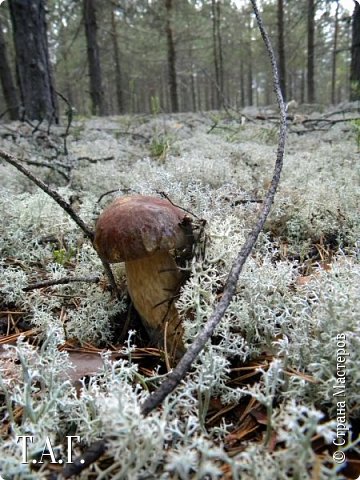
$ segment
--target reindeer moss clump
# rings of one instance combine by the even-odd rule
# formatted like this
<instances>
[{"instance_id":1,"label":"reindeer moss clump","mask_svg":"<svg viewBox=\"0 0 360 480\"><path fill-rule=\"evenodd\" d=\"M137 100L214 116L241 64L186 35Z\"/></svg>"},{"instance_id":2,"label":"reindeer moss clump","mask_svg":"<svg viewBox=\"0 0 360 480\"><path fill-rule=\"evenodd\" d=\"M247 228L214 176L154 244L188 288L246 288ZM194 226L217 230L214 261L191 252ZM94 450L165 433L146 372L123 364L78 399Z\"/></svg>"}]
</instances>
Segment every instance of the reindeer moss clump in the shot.
<instances>
[{"instance_id":1,"label":"reindeer moss clump","mask_svg":"<svg viewBox=\"0 0 360 480\"><path fill-rule=\"evenodd\" d=\"M49 438L57 459L66 458L66 435L79 435L82 442L74 446L74 455L83 452L90 443L106 437L110 438L107 456L95 465L97 478L222 479L346 479L344 464L335 464L330 447L337 434L337 399L339 338L346 352L346 421L351 433L343 450L357 456L356 427L360 413L359 375L360 355L360 324L357 304L360 292L358 192L359 165L355 131L342 131L339 124L325 134L289 135L283 176L273 210L238 283L236 295L214 335L179 388L167 398L162 408L142 418L139 404L166 375L165 353L149 349L150 341L128 303L124 268L115 268L121 298L112 296L98 256L72 220L53 201L8 165L0 163L0 207L3 213L0 227L1 315L0 330L6 344L1 353L0 382L3 430L0 441L0 471L3 478L49 478L49 464L22 463L22 450L16 436L31 435L35 438L29 450L29 462L43 451L45 437ZM229 122L230 130L212 129L213 120L203 115L181 114L122 119L78 120L81 135L68 139L69 156L59 158L69 179L46 167L30 167L64 196L86 222L93 226L100 211L116 195L167 193L173 202L207 221L193 258L183 265L189 277L175 303L184 324L184 344L189 345L205 323L222 294L228 271L256 218L270 180L275 156L275 145L268 135L265 142L263 129L272 130L272 124ZM33 136L18 125L19 137L3 146L22 158L47 155L46 144L41 149ZM97 279L28 290L28 285L45 280L57 280L68 276ZM167 139L165 152L150 151L153 139ZM118 134L119 122L125 122L133 136ZM73 368L85 361L84 380ZM93 478L94 474L86 469L80 478ZM129 320L131 332L121 328Z\"/></svg>"}]
</instances>

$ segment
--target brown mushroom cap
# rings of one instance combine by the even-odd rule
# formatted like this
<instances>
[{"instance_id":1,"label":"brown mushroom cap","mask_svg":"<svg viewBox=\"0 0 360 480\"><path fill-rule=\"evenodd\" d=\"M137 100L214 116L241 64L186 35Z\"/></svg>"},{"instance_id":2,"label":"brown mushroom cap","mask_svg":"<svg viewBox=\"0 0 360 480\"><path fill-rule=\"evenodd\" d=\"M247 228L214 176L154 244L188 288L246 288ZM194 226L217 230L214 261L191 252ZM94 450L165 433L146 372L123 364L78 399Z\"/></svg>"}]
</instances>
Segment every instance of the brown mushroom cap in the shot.
<instances>
[{"instance_id":1,"label":"brown mushroom cap","mask_svg":"<svg viewBox=\"0 0 360 480\"><path fill-rule=\"evenodd\" d=\"M168 200L156 197L136 195L118 198L103 211L97 221L94 244L100 256L109 263L114 263L133 260L148 256L160 250L171 250L185 247L191 243L191 239L182 225L188 218L183 210L171 204Z\"/></svg>"}]
</instances>

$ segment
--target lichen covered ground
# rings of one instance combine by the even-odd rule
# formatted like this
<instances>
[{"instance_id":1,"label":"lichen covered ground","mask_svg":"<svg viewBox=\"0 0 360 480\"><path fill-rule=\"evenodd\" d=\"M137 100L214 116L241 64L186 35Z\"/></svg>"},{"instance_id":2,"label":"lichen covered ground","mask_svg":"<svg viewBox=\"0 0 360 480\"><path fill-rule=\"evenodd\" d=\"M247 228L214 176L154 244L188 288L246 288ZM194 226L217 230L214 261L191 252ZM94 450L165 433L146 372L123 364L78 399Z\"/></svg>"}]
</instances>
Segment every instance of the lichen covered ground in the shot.
<instances>
[{"instance_id":1,"label":"lichen covered ground","mask_svg":"<svg viewBox=\"0 0 360 480\"><path fill-rule=\"evenodd\" d=\"M358 477L360 416L360 326L358 308L360 278L359 253L359 172L358 127L350 122L304 124L304 116L292 120L281 182L272 213L238 282L237 293L216 332L184 381L159 409L144 419L140 412L140 403L167 374L163 353L152 347L128 302L123 266L114 268L123 299L112 296L98 256L74 222L53 200L5 161L0 163L0 248L1 412L0 471L4 479L54 478L62 469L43 448L47 436L56 460L67 457L65 436L80 435L81 443L74 446L74 457L96 440L109 437L108 453L81 474L81 478L162 479L325 479ZM63 126L34 132L28 124L1 125L2 148L24 161L44 164L26 166L66 198L92 229L99 212L116 196L135 193L157 195L163 192L175 203L206 220L204 250L187 265L190 275L176 302L185 327L185 343L191 342L209 317L223 291L227 273L256 218L271 178L277 147L277 122L248 116L230 119L218 113L75 119L67 140L68 155L63 153ZM89 281L25 290L32 283L65 277L87 277ZM17 436L33 435L26 463ZM357 115L353 112L331 115L332 120ZM122 340L124 321L130 320L130 330ZM338 451L344 452L345 462L336 463Z\"/></svg>"}]
</instances>

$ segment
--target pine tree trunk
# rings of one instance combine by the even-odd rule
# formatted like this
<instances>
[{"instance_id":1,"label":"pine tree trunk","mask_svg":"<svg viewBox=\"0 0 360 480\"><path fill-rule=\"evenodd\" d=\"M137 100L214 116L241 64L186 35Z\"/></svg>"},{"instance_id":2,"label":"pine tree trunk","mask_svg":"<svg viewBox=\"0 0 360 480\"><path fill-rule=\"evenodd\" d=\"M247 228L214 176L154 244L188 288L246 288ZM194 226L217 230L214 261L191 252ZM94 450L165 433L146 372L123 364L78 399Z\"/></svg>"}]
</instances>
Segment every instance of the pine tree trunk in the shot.
<instances>
[{"instance_id":1,"label":"pine tree trunk","mask_svg":"<svg viewBox=\"0 0 360 480\"><path fill-rule=\"evenodd\" d=\"M287 90L288 98L292 99L294 97L294 93L293 92L297 90L294 87L294 83L296 88L296 82L294 82L293 77L294 79L294 75L291 71L288 75L287 80Z\"/></svg>"},{"instance_id":2,"label":"pine tree trunk","mask_svg":"<svg viewBox=\"0 0 360 480\"><path fill-rule=\"evenodd\" d=\"M205 111L208 111L213 109L212 101L213 95L212 96L211 91L212 83L210 86L207 79L204 79L204 103Z\"/></svg>"},{"instance_id":3,"label":"pine tree trunk","mask_svg":"<svg viewBox=\"0 0 360 480\"><path fill-rule=\"evenodd\" d=\"M303 69L301 72L300 90L300 102L301 104L305 103L305 72Z\"/></svg>"},{"instance_id":4,"label":"pine tree trunk","mask_svg":"<svg viewBox=\"0 0 360 480\"><path fill-rule=\"evenodd\" d=\"M197 109L201 112L203 109L204 102L203 95L203 81L202 77L197 77L196 86L196 91L197 105Z\"/></svg>"},{"instance_id":5,"label":"pine tree trunk","mask_svg":"<svg viewBox=\"0 0 360 480\"><path fill-rule=\"evenodd\" d=\"M247 101L247 105L252 106L253 104L253 63L252 56L252 33L251 18L249 18L247 28L248 40L247 45Z\"/></svg>"},{"instance_id":6,"label":"pine tree trunk","mask_svg":"<svg viewBox=\"0 0 360 480\"><path fill-rule=\"evenodd\" d=\"M191 73L190 83L191 89L192 108L193 113L197 111L196 90L196 73L192 72Z\"/></svg>"},{"instance_id":7,"label":"pine tree trunk","mask_svg":"<svg viewBox=\"0 0 360 480\"><path fill-rule=\"evenodd\" d=\"M44 0L25 1L21 0L13 0L9 2L16 55L16 67L22 113L22 117L31 120L45 120L58 122L58 104L55 91L48 49L47 28L45 13L45 4Z\"/></svg>"},{"instance_id":8,"label":"pine tree trunk","mask_svg":"<svg viewBox=\"0 0 360 480\"><path fill-rule=\"evenodd\" d=\"M350 78L350 100L355 101L360 100L360 5L358 1L356 1L355 6L352 17L352 38L351 55Z\"/></svg>"},{"instance_id":9,"label":"pine tree trunk","mask_svg":"<svg viewBox=\"0 0 360 480\"><path fill-rule=\"evenodd\" d=\"M215 75L215 80L216 88L214 92L216 96L212 95L212 104L214 109L219 109L220 105L219 86L219 62L217 50L217 46L216 23L216 14L215 1L217 0L212 0L211 6L212 18L212 34L213 52L213 56Z\"/></svg>"},{"instance_id":10,"label":"pine tree trunk","mask_svg":"<svg viewBox=\"0 0 360 480\"><path fill-rule=\"evenodd\" d=\"M219 109L223 103L224 85L223 60L222 44L221 33L220 29L221 19L220 2L217 0L212 0L211 6L212 18L212 29L213 53L215 76L216 91L215 96L213 100L214 108Z\"/></svg>"},{"instance_id":11,"label":"pine tree trunk","mask_svg":"<svg viewBox=\"0 0 360 480\"><path fill-rule=\"evenodd\" d=\"M221 35L221 15L220 4L219 0L217 0L216 5L216 29L217 43L217 47L219 63L219 85L220 93L219 91L220 101L220 106L224 101L224 80L223 57L222 40Z\"/></svg>"},{"instance_id":12,"label":"pine tree trunk","mask_svg":"<svg viewBox=\"0 0 360 480\"><path fill-rule=\"evenodd\" d=\"M279 69L279 77L280 85L283 97L286 99L286 69L285 56L284 33L284 5L283 0L278 0L277 12L278 30L278 47Z\"/></svg>"},{"instance_id":13,"label":"pine tree trunk","mask_svg":"<svg viewBox=\"0 0 360 480\"><path fill-rule=\"evenodd\" d=\"M111 12L111 30L113 46L114 63L115 71L116 93L118 113L123 113L124 111L123 99L122 82L121 68L120 55L120 51L118 41L118 37L116 27L116 22L115 13L113 9Z\"/></svg>"},{"instance_id":14,"label":"pine tree trunk","mask_svg":"<svg viewBox=\"0 0 360 480\"><path fill-rule=\"evenodd\" d=\"M177 83L176 66L176 55L173 34L172 26L171 22L172 12L173 7L172 0L165 0L166 16L165 30L167 41L167 50L168 70L168 74L170 93L171 108L172 112L176 113L179 109L178 102Z\"/></svg>"},{"instance_id":15,"label":"pine tree trunk","mask_svg":"<svg viewBox=\"0 0 360 480\"><path fill-rule=\"evenodd\" d=\"M314 71L315 49L314 41L315 27L315 5L314 0L308 0L308 5L307 24L308 28L307 35L308 46L307 53L307 85L308 103L315 103L315 92Z\"/></svg>"},{"instance_id":16,"label":"pine tree trunk","mask_svg":"<svg viewBox=\"0 0 360 480\"><path fill-rule=\"evenodd\" d=\"M335 13L334 30L333 44L332 61L332 67L331 90L331 103L334 105L336 102L336 67L337 51L338 29L338 19L339 5L339 1L337 1L336 9Z\"/></svg>"},{"instance_id":17,"label":"pine tree trunk","mask_svg":"<svg viewBox=\"0 0 360 480\"><path fill-rule=\"evenodd\" d=\"M83 0L83 9L85 29L87 48L88 66L90 82L90 93L92 105L92 114L102 116L107 114L104 98L100 60L99 48L97 40L97 24L95 6L95 0Z\"/></svg>"},{"instance_id":18,"label":"pine tree trunk","mask_svg":"<svg viewBox=\"0 0 360 480\"><path fill-rule=\"evenodd\" d=\"M10 120L17 120L19 115L19 107L17 97L16 87L12 76L7 54L6 44L1 23L0 24L0 78L2 86L4 97L6 104Z\"/></svg>"},{"instance_id":19,"label":"pine tree trunk","mask_svg":"<svg viewBox=\"0 0 360 480\"><path fill-rule=\"evenodd\" d=\"M240 61L240 104L243 109L245 106L245 82L244 67L244 63L242 58Z\"/></svg>"},{"instance_id":20,"label":"pine tree trunk","mask_svg":"<svg viewBox=\"0 0 360 480\"><path fill-rule=\"evenodd\" d=\"M65 52L63 57L64 63L65 84L65 88L66 94L68 100L71 105L74 105L73 84L72 86L71 75L69 70L68 61L68 56L66 52Z\"/></svg>"}]
</instances>

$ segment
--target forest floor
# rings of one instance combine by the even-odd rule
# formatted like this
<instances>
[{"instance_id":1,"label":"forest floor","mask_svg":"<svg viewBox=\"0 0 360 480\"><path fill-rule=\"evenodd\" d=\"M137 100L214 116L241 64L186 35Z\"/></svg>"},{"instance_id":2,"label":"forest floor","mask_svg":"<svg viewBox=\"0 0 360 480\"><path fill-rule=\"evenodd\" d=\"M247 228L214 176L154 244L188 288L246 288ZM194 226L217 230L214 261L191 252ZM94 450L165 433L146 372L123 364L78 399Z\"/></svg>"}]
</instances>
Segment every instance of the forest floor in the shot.
<instances>
[{"instance_id":1,"label":"forest floor","mask_svg":"<svg viewBox=\"0 0 360 480\"><path fill-rule=\"evenodd\" d=\"M108 438L108 450L95 464L81 472L81 478L232 479L317 479L358 478L360 474L360 321L357 303L360 295L359 236L359 185L360 117L358 105L350 104L330 109L303 107L288 113L289 128L283 173L272 212L238 283L237 292L214 337L201 354L186 379L158 410L143 418L140 411L141 402L161 381L169 369L167 354L153 345L128 299L123 265L113 267L121 298L112 295L100 261L90 242L62 208L14 167L0 159L1 256L0 265L0 416L1 420L0 473L4 479L58 478L68 457L67 436L80 436L81 442L74 442L73 456L81 455L92 442ZM74 118L67 133L65 117L61 126L36 126L25 123L0 124L1 146L66 200L92 230L100 211L117 196L136 194L166 196L175 204L206 220L204 250L186 264L190 275L175 303L183 321L185 344L190 344L206 321L222 293L228 271L258 215L272 175L278 140L277 110L253 108L231 116L219 112L120 116L101 118ZM18 436L33 436L27 452Z\"/></svg>"}]
</instances>

